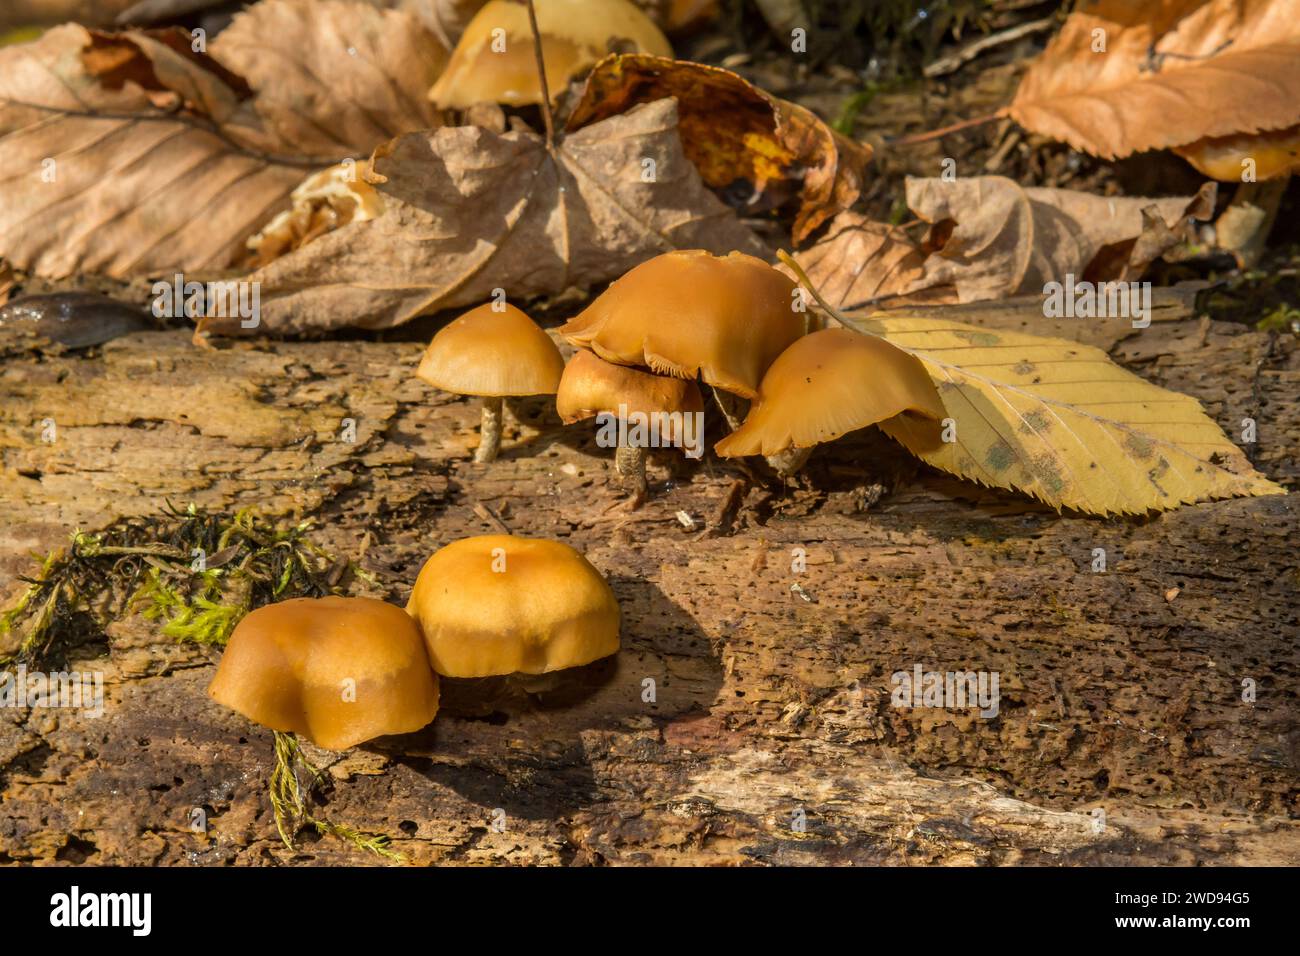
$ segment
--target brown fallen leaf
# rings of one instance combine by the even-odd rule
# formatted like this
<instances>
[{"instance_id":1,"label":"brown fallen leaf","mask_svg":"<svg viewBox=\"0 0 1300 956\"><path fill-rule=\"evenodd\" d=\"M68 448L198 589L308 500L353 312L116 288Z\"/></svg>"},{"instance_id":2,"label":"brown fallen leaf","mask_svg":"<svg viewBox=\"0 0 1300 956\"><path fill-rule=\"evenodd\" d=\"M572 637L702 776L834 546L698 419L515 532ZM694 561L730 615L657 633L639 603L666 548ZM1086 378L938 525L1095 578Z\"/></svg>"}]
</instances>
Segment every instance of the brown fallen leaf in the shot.
<instances>
[{"instance_id":1,"label":"brown fallen leaf","mask_svg":"<svg viewBox=\"0 0 1300 956\"><path fill-rule=\"evenodd\" d=\"M845 211L831 221L823 238L795 256L824 299L837 308L857 308L905 294L921 281L924 266L925 252L901 228L873 221L860 213Z\"/></svg>"},{"instance_id":2,"label":"brown fallen leaf","mask_svg":"<svg viewBox=\"0 0 1300 956\"><path fill-rule=\"evenodd\" d=\"M795 205L794 243L802 243L819 225L858 199L872 148L839 135L806 108L778 99L725 69L642 54L608 56L591 69L581 99L569 117L568 126L572 130L626 111L632 105L672 96L678 100L683 147L708 186L729 195L750 212Z\"/></svg>"},{"instance_id":3,"label":"brown fallen leaf","mask_svg":"<svg viewBox=\"0 0 1300 956\"><path fill-rule=\"evenodd\" d=\"M363 4L324 2L310 5L274 0L245 12L220 47L225 55L242 60L244 48L268 61L304 48L331 64L328 84L309 82L304 71L257 65L255 73L273 92L255 89L213 57L192 51L190 33L178 29L105 34L69 24L51 30L34 43L0 49L0 167L5 185L0 200L0 252L17 268L57 278L84 270L121 277L137 273L222 270L241 254L245 239L287 203L288 196L307 174L352 155L363 155L396 132L430 123L422 96L410 101L407 113L392 105L403 99L376 65L426 72L439 45L409 14L381 11ZM283 33L286 21L297 24L293 33ZM367 82L383 89L370 96Z\"/></svg>"},{"instance_id":4,"label":"brown fallen leaf","mask_svg":"<svg viewBox=\"0 0 1300 956\"><path fill-rule=\"evenodd\" d=\"M0 259L0 306L7 302L15 284L15 280L12 269L4 259Z\"/></svg>"},{"instance_id":5,"label":"brown fallen leaf","mask_svg":"<svg viewBox=\"0 0 1300 956\"><path fill-rule=\"evenodd\" d=\"M1153 260L1182 240L1190 219L1207 219L1212 212L1216 188L1208 183L1196 196L1159 199L1102 196L1064 189L1024 188L1004 177L971 177L950 182L937 178L907 180L907 204L920 218L932 224L930 244L937 248L926 260L922 277L910 291L952 285L960 303L1002 297L1023 292L1041 292L1047 282L1065 282L1068 275L1089 282L1136 280Z\"/></svg>"},{"instance_id":6,"label":"brown fallen leaf","mask_svg":"<svg viewBox=\"0 0 1300 956\"><path fill-rule=\"evenodd\" d=\"M477 127L452 127L401 136L376 150L367 180L379 191L384 212L373 220L348 224L267 265L249 278L261 287L261 331L285 333L353 326L380 328L395 326L425 312L485 302L500 288L514 301L607 281L654 255L676 248L701 248L720 253L737 249L761 256L769 252L703 184L677 137L677 109L673 100L660 100L570 133L552 150L532 131L495 132ZM238 318L205 318L197 333L240 333ZM642 176L644 159L653 159L658 174L648 181Z\"/></svg>"},{"instance_id":7,"label":"brown fallen leaf","mask_svg":"<svg viewBox=\"0 0 1300 956\"><path fill-rule=\"evenodd\" d=\"M1300 122L1300 6L1293 0L1163 0L1159 3L1134 3L1129 0L1098 0L1072 13L1059 33L1025 75L1011 104L1003 112L1024 127L1110 160L1142 151L1183 146L1204 138L1287 128Z\"/></svg>"},{"instance_id":8,"label":"brown fallen leaf","mask_svg":"<svg viewBox=\"0 0 1300 956\"><path fill-rule=\"evenodd\" d=\"M1066 282L1069 275L1079 282L1135 281L1153 261L1185 239L1190 220L1207 218L1214 208L1215 184L1207 184L1196 196L1161 199L1105 197L1063 189L1024 188L1004 177L976 177L954 180L908 178L907 201L915 215L932 225L924 243L913 242L904 230L878 223L849 211L832 221L825 237L795 257L826 300L838 309L979 301L1041 291L1047 282Z\"/></svg>"},{"instance_id":9,"label":"brown fallen leaf","mask_svg":"<svg viewBox=\"0 0 1300 956\"><path fill-rule=\"evenodd\" d=\"M252 104L275 140L303 154L344 156L368 150L396 135L439 125L437 109L425 99L427 90L447 65L450 52L429 33L419 28L412 14L380 11L363 2L296 0L263 0L237 15L210 45L213 57L244 78L257 95Z\"/></svg>"}]
</instances>

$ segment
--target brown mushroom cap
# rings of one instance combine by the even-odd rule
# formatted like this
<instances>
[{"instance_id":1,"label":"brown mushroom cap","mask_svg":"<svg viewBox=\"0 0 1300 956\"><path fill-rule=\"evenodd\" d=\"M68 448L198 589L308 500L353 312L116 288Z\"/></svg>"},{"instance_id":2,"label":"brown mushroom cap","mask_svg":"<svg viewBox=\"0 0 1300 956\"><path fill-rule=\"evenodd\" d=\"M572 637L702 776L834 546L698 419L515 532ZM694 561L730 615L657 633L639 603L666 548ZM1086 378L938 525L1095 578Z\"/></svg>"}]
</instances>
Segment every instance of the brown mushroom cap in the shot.
<instances>
[{"instance_id":1,"label":"brown mushroom cap","mask_svg":"<svg viewBox=\"0 0 1300 956\"><path fill-rule=\"evenodd\" d=\"M520 396L556 393L564 367L563 357L550 337L521 310L507 303L500 312L489 303L475 308L454 320L435 335L425 352L417 371L417 376L437 388L457 394L483 396Z\"/></svg>"},{"instance_id":2,"label":"brown mushroom cap","mask_svg":"<svg viewBox=\"0 0 1300 956\"><path fill-rule=\"evenodd\" d=\"M429 97L442 109L465 109L478 102L496 102L516 107L542 102L534 45L526 4L491 0L471 20L455 47L448 66L429 91ZM627 0L536 0L536 13L541 36L547 86L553 100L566 89L569 79L596 63L610 51L610 40L629 41L636 51L672 58L673 53L668 40L648 16ZM504 30L505 50L493 49L495 30Z\"/></svg>"},{"instance_id":3,"label":"brown mushroom cap","mask_svg":"<svg viewBox=\"0 0 1300 956\"><path fill-rule=\"evenodd\" d=\"M655 372L688 379L700 374L707 383L746 398L754 398L761 377L773 360L806 331L806 314L795 310L795 282L760 259L735 251L718 258L701 249L666 253L639 265L619 279L581 313L559 330L568 340L615 364L647 366Z\"/></svg>"},{"instance_id":4,"label":"brown mushroom cap","mask_svg":"<svg viewBox=\"0 0 1300 956\"><path fill-rule=\"evenodd\" d=\"M919 359L880 338L845 329L827 329L805 336L780 355L765 374L758 395L741 427L718 442L714 449L720 456L775 455L791 447L809 447L906 412L940 421L946 414L935 386Z\"/></svg>"},{"instance_id":5,"label":"brown mushroom cap","mask_svg":"<svg viewBox=\"0 0 1300 956\"><path fill-rule=\"evenodd\" d=\"M1174 150L1202 173L1217 180L1228 182L1241 182L1243 174L1242 160L1251 159L1255 162L1254 174L1257 181L1265 181L1300 169L1300 124L1286 129L1203 139Z\"/></svg>"},{"instance_id":6,"label":"brown mushroom cap","mask_svg":"<svg viewBox=\"0 0 1300 956\"><path fill-rule=\"evenodd\" d=\"M633 367L612 364L585 350L578 350L566 365L556 396L557 412L566 424L591 418L602 413L619 415L621 406L629 415L636 414L647 416L697 413L703 411L703 400L697 385L692 381L653 374Z\"/></svg>"},{"instance_id":7,"label":"brown mushroom cap","mask_svg":"<svg viewBox=\"0 0 1300 956\"><path fill-rule=\"evenodd\" d=\"M460 540L443 547L428 559L418 577L406 609L420 624L434 669L447 677L472 678L518 673L537 674L583 665L619 650L620 610L612 591L602 576L579 552L561 542L504 535L485 535Z\"/></svg>"},{"instance_id":8,"label":"brown mushroom cap","mask_svg":"<svg viewBox=\"0 0 1300 956\"><path fill-rule=\"evenodd\" d=\"M327 749L342 750L378 736L416 731L427 725L438 711L439 689L419 629L402 609L375 599L332 597L291 599L256 609L237 624L208 689L209 696L257 723L275 730L297 733Z\"/></svg>"}]
</instances>

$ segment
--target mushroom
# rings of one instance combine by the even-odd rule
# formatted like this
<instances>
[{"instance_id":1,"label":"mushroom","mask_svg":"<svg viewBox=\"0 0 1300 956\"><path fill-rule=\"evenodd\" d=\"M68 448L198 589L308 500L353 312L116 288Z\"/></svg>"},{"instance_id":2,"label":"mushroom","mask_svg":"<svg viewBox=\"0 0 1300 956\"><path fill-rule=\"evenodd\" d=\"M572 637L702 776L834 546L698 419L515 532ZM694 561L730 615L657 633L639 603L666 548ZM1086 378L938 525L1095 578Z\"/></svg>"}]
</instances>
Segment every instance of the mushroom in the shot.
<instances>
[{"instance_id":1,"label":"mushroom","mask_svg":"<svg viewBox=\"0 0 1300 956\"><path fill-rule=\"evenodd\" d=\"M681 445L702 440L702 426L697 416L703 416L703 401L697 385L692 381L661 376L635 368L610 364L587 350L578 350L566 366L556 396L557 411L566 425L603 414L616 427L617 437L615 464L619 475L631 482L634 503L639 503L647 491L645 467L647 448L654 444Z\"/></svg>"},{"instance_id":2,"label":"mushroom","mask_svg":"<svg viewBox=\"0 0 1300 956\"><path fill-rule=\"evenodd\" d=\"M375 599L333 597L292 599L255 609L239 623L229 641L207 693L212 699L273 730L298 734L329 750L342 750L379 736L417 731L427 725L438 711L439 681L431 668L419 629L402 609Z\"/></svg>"},{"instance_id":3,"label":"mushroom","mask_svg":"<svg viewBox=\"0 0 1300 956\"><path fill-rule=\"evenodd\" d=\"M698 374L708 384L751 400L757 393L761 377L775 358L806 332L806 316L795 296L796 285L791 279L761 260L736 251L720 258L701 250L667 252L639 265L614 282L580 314L559 329L571 343L594 351L600 358L616 364L645 366L658 373L691 380Z\"/></svg>"},{"instance_id":4,"label":"mushroom","mask_svg":"<svg viewBox=\"0 0 1300 956\"><path fill-rule=\"evenodd\" d=\"M503 396L523 396L556 393L564 367L563 357L552 339L522 311L506 303L488 303L471 310L453 321L437 333L426 350L417 371L418 377L435 387L452 393L482 397L481 438L475 457L476 462L490 462L496 459L500 448Z\"/></svg>"},{"instance_id":5,"label":"mushroom","mask_svg":"<svg viewBox=\"0 0 1300 956\"><path fill-rule=\"evenodd\" d=\"M469 23L453 51L449 64L429 91L429 98L443 109L465 109L478 102L495 102L514 107L542 103L543 96L527 5L520 3L490 0ZM568 81L609 53L612 45L628 48L624 52L642 52L670 58L674 55L668 40L648 16L628 0L534 0L547 88L552 101L567 88Z\"/></svg>"},{"instance_id":6,"label":"mushroom","mask_svg":"<svg viewBox=\"0 0 1300 956\"><path fill-rule=\"evenodd\" d=\"M1284 129L1207 138L1173 150L1201 172L1218 181L1239 183L1234 196L1215 224L1217 244L1235 255L1243 268L1254 266L1262 255L1268 235L1274 223L1291 174L1300 169L1300 125Z\"/></svg>"},{"instance_id":7,"label":"mushroom","mask_svg":"<svg viewBox=\"0 0 1300 956\"><path fill-rule=\"evenodd\" d=\"M850 432L901 414L916 414L939 422L946 414L937 390L920 360L879 337L841 328L816 331L798 340L775 360L766 373L743 426L717 442L714 452L725 458L751 455L784 456L772 464L784 475L792 474L802 466L814 445L830 441Z\"/></svg>"},{"instance_id":8,"label":"mushroom","mask_svg":"<svg viewBox=\"0 0 1300 956\"><path fill-rule=\"evenodd\" d=\"M433 667L440 675L456 678L476 678L517 674L537 675L583 665L615 653L619 648L620 609L611 589L597 570L576 550L560 542L507 535L487 535L463 539L446 545L430 557L419 573L406 609L420 625Z\"/></svg>"}]
</instances>

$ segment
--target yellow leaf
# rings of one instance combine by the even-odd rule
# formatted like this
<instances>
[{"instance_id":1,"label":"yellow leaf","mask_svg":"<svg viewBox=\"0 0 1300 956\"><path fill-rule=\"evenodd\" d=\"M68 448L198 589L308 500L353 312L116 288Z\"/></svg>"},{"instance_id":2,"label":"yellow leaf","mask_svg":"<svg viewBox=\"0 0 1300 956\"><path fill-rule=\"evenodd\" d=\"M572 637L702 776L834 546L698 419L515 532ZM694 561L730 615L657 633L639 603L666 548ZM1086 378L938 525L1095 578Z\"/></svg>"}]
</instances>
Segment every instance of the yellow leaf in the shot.
<instances>
[{"instance_id":1,"label":"yellow leaf","mask_svg":"<svg viewBox=\"0 0 1300 956\"><path fill-rule=\"evenodd\" d=\"M1023 491L1054 507L1099 514L1137 514L1201 500L1286 493L1283 488L1261 475L1192 397L1165 390L1117 366L1099 349L1066 340L981 328L942 318L840 316L861 331L879 335L920 358L933 378L955 427L955 441L944 442L942 425L900 417L881 424L885 431L931 465L982 484Z\"/></svg>"}]
</instances>

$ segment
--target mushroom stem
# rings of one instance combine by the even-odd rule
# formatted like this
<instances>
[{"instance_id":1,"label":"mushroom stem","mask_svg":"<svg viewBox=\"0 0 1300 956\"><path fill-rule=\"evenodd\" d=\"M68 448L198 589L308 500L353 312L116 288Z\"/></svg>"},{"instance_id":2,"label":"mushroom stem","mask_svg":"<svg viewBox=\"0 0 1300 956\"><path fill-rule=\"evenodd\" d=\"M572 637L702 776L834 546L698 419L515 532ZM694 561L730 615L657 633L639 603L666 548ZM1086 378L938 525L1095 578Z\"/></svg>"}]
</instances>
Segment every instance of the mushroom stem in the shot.
<instances>
[{"instance_id":1,"label":"mushroom stem","mask_svg":"<svg viewBox=\"0 0 1300 956\"><path fill-rule=\"evenodd\" d=\"M1234 254L1242 268L1250 268L1257 264L1264 251L1265 243L1275 221L1280 203L1290 178L1289 174L1261 182L1239 184L1228 206L1218 219L1215 229L1219 247Z\"/></svg>"},{"instance_id":2,"label":"mushroom stem","mask_svg":"<svg viewBox=\"0 0 1300 956\"><path fill-rule=\"evenodd\" d=\"M648 490L645 467L646 461L646 451L644 447L620 444L616 449L615 458L616 470L631 488L634 500L638 501L644 498Z\"/></svg>"},{"instance_id":3,"label":"mushroom stem","mask_svg":"<svg viewBox=\"0 0 1300 956\"><path fill-rule=\"evenodd\" d=\"M485 396L482 400L480 443L475 453L474 460L481 463L492 462L498 457L500 447L503 412L503 398L493 396Z\"/></svg>"},{"instance_id":4,"label":"mushroom stem","mask_svg":"<svg viewBox=\"0 0 1300 956\"><path fill-rule=\"evenodd\" d=\"M780 453L766 457L767 462L783 479L791 476L798 472L807 462L813 449L813 445L805 448L792 447Z\"/></svg>"}]
</instances>

